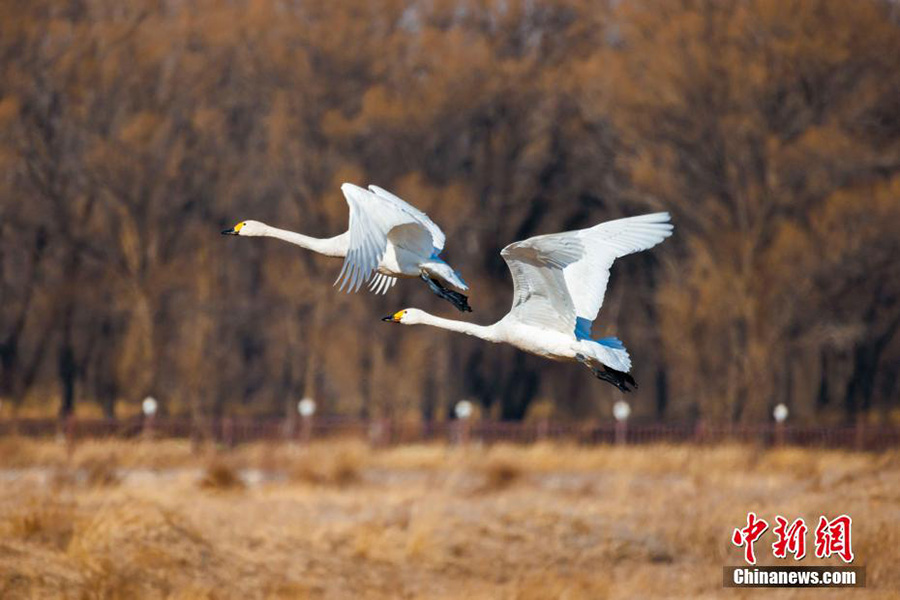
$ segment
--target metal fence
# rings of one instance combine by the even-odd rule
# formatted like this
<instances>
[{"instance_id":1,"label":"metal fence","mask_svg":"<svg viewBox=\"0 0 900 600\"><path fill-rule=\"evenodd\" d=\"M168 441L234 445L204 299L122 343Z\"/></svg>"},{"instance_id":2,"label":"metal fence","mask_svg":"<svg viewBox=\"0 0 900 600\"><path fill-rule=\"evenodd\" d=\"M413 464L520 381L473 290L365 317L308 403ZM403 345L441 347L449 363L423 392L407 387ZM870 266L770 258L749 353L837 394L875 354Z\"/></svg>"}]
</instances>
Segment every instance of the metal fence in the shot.
<instances>
[{"instance_id":1,"label":"metal fence","mask_svg":"<svg viewBox=\"0 0 900 600\"><path fill-rule=\"evenodd\" d=\"M674 443L711 444L734 442L771 446L786 445L878 451L900 446L900 428L885 426L830 426L667 424L649 423L570 423L546 421L528 422L468 421L459 420L435 423L410 422L387 419L365 420L331 417L320 417L295 420L230 417L214 419L164 418L138 418L116 420L71 418L63 422L53 419L21 419L0 421L0 436L16 435L34 438L63 437L73 443L83 439L151 437L161 439L191 439L195 441L212 441L228 446L250 442L291 440L303 443L313 440L346 437L364 439L375 445L437 442L460 443L475 442L488 444L502 442L527 444L542 441L561 441L585 445Z\"/></svg>"}]
</instances>

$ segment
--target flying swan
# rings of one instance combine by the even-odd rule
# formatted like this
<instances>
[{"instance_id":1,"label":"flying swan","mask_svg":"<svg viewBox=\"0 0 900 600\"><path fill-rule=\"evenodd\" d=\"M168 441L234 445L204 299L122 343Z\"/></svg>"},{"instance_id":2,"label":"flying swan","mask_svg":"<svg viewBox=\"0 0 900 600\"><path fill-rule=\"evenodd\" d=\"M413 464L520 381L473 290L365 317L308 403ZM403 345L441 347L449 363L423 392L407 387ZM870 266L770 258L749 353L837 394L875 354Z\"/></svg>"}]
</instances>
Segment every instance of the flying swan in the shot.
<instances>
[{"instance_id":1,"label":"flying swan","mask_svg":"<svg viewBox=\"0 0 900 600\"><path fill-rule=\"evenodd\" d=\"M345 182L341 187L349 207L349 230L335 237L320 239L273 227L258 221L243 221L221 233L225 235L252 236L265 236L283 240L326 256L344 258L343 267L334 285L340 284L340 289L355 292L367 281L371 291L382 294L387 292L399 278L422 278L436 295L450 302L460 311L471 311L466 296L462 293L469 288L456 271L438 257L445 245L445 235L437 225L425 214L393 194L377 186L371 185L368 190Z\"/></svg>"},{"instance_id":2,"label":"flying swan","mask_svg":"<svg viewBox=\"0 0 900 600\"><path fill-rule=\"evenodd\" d=\"M513 276L514 296L511 311L493 325L485 326L438 317L414 308L401 310L381 320L409 325L424 324L462 333L497 343L507 343L527 352L558 361L577 361L589 368L595 376L626 392L638 385L630 375L631 359L622 342L616 337L591 339L591 328L602 304L609 278L609 271L615 259L653 247L672 234L673 229L668 212L663 212L609 221L584 230L537 236L510 244L500 252Z\"/></svg>"}]
</instances>

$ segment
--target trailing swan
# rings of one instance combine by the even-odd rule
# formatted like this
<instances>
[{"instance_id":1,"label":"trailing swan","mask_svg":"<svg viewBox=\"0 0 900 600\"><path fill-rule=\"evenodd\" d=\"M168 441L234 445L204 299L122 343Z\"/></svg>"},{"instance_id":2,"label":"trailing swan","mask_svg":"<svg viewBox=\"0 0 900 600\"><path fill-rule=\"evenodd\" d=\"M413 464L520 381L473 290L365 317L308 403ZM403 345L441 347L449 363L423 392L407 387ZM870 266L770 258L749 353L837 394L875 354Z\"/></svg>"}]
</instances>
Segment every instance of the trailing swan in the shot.
<instances>
[{"instance_id":1,"label":"trailing swan","mask_svg":"<svg viewBox=\"0 0 900 600\"><path fill-rule=\"evenodd\" d=\"M630 375L631 359L622 342L614 337L591 339L591 328L602 304L609 278L609 270L616 258L653 247L671 235L673 230L669 214L662 212L606 222L585 230L537 236L507 245L501 253L513 277L514 295L511 311L495 324L486 326L437 317L415 308L401 310L381 320L409 325L423 324L459 332L497 343L507 343L527 352L554 360L579 362L589 368L595 376L626 392L638 385Z\"/></svg>"}]
</instances>

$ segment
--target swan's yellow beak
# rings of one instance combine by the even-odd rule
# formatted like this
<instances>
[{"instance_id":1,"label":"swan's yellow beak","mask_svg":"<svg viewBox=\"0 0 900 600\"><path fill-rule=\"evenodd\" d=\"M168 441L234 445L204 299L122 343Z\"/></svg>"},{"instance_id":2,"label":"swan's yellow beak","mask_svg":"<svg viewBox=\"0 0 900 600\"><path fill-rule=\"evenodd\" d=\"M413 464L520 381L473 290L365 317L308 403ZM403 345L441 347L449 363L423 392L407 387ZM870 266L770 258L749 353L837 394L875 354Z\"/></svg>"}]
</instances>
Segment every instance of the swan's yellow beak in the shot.
<instances>
[{"instance_id":1,"label":"swan's yellow beak","mask_svg":"<svg viewBox=\"0 0 900 600\"><path fill-rule=\"evenodd\" d=\"M240 222L232 228L224 230L221 233L224 235L239 235L240 230L244 226L245 222Z\"/></svg>"},{"instance_id":2,"label":"swan's yellow beak","mask_svg":"<svg viewBox=\"0 0 900 600\"><path fill-rule=\"evenodd\" d=\"M400 323L400 322L406 311L402 310L390 315L386 316L381 319L382 321L389 322Z\"/></svg>"}]
</instances>

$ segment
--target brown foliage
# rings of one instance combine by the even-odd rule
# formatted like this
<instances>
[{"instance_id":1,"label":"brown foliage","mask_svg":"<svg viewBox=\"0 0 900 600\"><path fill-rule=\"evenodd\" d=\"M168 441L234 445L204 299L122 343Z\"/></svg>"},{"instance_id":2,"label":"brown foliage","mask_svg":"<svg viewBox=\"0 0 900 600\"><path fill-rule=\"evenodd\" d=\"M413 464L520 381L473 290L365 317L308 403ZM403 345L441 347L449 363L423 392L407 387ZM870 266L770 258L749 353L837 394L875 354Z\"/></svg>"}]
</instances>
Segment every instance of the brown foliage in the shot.
<instances>
[{"instance_id":1,"label":"brown foliage","mask_svg":"<svg viewBox=\"0 0 900 600\"><path fill-rule=\"evenodd\" d=\"M347 210L338 187L345 180L389 187L431 214L448 234L447 258L469 280L476 321L489 322L506 312L512 290L498 250L513 240L651 210L672 211L677 235L653 252L624 259L616 266L596 334L616 334L630 347L641 388L637 418L760 420L783 400L801 420L890 419L898 398L900 305L898 189L900 178L900 34L896 4L879 0L793 0L589 2L585 0L407 2L392 0L295 3L210 0L173 6L141 0L77 3L13 0L0 8L0 395L21 412L45 410L57 398L62 414L93 402L109 415L135 408L151 392L168 412L194 415L252 412L290 413L298 397L313 394L326 414L412 414L439 419L460 397L476 397L492 415L521 419L535 400L556 403L559 417L607 416L614 393L571 365L559 365L442 332L379 328L376 318L402 306L434 307L438 301L416 282L402 282L386 297L341 295L330 287L340 265L270 240L221 239L217 231L246 217L319 236L332 235L346 228Z\"/></svg>"}]
</instances>

